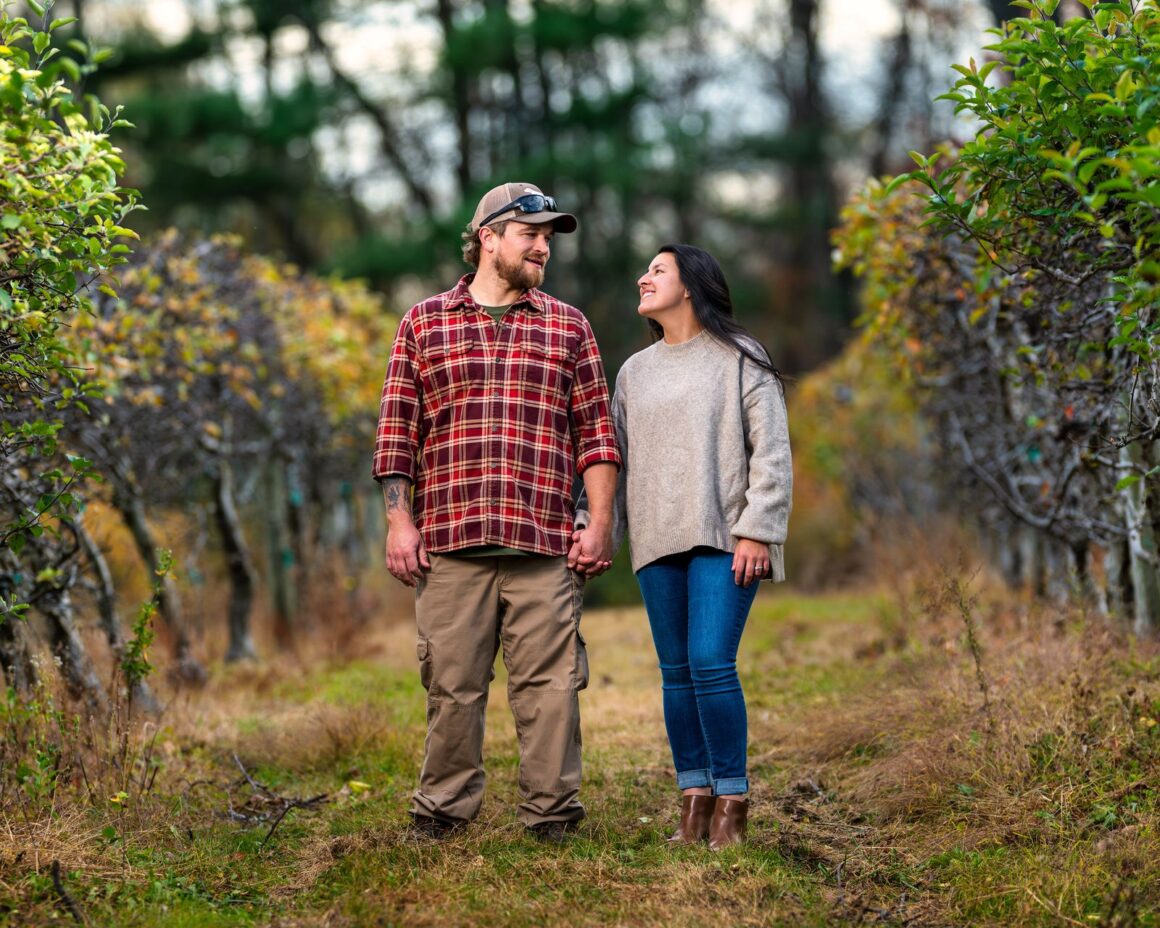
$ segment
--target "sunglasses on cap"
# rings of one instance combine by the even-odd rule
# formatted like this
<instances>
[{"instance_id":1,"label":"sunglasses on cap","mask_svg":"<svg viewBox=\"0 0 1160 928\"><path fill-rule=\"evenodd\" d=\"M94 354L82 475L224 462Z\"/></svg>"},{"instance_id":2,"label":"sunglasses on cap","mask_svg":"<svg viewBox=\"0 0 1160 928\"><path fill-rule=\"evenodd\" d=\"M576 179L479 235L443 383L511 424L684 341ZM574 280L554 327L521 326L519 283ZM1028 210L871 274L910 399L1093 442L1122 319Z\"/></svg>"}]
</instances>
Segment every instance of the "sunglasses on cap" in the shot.
<instances>
[{"instance_id":1,"label":"sunglasses on cap","mask_svg":"<svg viewBox=\"0 0 1160 928\"><path fill-rule=\"evenodd\" d=\"M497 217L515 208L524 214L533 214L546 210L554 211L558 209L557 204L553 197L534 193L521 196L499 209L491 213L478 224L478 229L486 226Z\"/></svg>"}]
</instances>

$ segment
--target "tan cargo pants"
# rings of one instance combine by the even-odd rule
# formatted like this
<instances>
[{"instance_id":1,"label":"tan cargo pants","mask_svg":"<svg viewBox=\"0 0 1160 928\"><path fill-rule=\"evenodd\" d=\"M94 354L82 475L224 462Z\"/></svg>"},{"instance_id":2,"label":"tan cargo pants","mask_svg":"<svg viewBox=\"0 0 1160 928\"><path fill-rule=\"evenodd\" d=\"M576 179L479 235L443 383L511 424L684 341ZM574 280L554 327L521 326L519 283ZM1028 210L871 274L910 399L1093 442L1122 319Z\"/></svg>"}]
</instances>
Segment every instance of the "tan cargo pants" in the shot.
<instances>
[{"instance_id":1,"label":"tan cargo pants","mask_svg":"<svg viewBox=\"0 0 1160 928\"><path fill-rule=\"evenodd\" d=\"M501 646L508 677L508 695L516 726L520 754L518 819L528 826L550 821L579 821L586 813L577 798L581 779L581 741L578 694L588 683L587 655L580 631L582 581L567 567L566 558L508 556L464 557L432 554L430 570L419 584L416 595L417 647L422 682L427 692L428 729L418 789L413 793L413 813L449 820L470 821L480 812L485 780L482 753L486 707L495 658Z\"/></svg>"}]
</instances>

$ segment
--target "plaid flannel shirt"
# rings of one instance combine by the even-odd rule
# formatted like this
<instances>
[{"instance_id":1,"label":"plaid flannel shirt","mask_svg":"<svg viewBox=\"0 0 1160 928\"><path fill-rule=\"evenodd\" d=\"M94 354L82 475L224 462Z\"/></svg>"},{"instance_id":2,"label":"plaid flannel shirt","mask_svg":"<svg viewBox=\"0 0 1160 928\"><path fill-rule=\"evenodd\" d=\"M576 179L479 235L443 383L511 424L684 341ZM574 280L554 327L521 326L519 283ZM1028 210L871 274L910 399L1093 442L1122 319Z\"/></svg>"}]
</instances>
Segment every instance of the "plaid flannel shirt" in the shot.
<instances>
[{"instance_id":1,"label":"plaid flannel shirt","mask_svg":"<svg viewBox=\"0 0 1160 928\"><path fill-rule=\"evenodd\" d=\"M391 351L382 396L373 469L373 477L405 476L414 483L413 517L429 552L445 553L487 544L552 556L567 554L573 527L572 476L599 462L620 463L603 366L590 326L580 311L538 290L529 290L511 307L498 327L467 291L474 274L468 274L451 290L415 305L401 320Z\"/></svg>"}]
</instances>

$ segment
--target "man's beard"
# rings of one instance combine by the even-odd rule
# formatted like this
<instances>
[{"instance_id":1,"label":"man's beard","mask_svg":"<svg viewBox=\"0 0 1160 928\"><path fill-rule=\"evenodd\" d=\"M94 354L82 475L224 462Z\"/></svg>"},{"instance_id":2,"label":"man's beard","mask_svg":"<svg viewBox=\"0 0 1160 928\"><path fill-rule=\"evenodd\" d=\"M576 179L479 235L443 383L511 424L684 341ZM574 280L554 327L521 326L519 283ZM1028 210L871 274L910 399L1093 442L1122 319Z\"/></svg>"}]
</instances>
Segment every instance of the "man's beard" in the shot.
<instances>
[{"instance_id":1,"label":"man's beard","mask_svg":"<svg viewBox=\"0 0 1160 928\"><path fill-rule=\"evenodd\" d=\"M544 271L542 267L538 268L528 266L521 260L511 264L506 263L497 256L496 263L496 272L500 279L514 289L521 290L527 290L537 287L544 281Z\"/></svg>"}]
</instances>

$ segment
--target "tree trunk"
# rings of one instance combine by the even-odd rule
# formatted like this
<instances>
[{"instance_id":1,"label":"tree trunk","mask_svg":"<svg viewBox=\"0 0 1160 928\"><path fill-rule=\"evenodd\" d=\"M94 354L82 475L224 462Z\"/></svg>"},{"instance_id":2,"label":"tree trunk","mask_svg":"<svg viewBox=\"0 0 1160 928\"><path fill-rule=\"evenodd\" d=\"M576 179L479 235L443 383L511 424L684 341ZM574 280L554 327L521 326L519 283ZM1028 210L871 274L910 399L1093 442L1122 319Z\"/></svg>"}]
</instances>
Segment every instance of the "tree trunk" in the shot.
<instances>
[{"instance_id":1,"label":"tree trunk","mask_svg":"<svg viewBox=\"0 0 1160 928\"><path fill-rule=\"evenodd\" d=\"M1125 619L1132 613L1134 594L1132 590L1131 569L1131 560L1128 554L1128 545L1126 540L1117 540L1108 546L1104 562L1105 584L1105 594L1110 614Z\"/></svg>"},{"instance_id":2,"label":"tree trunk","mask_svg":"<svg viewBox=\"0 0 1160 928\"><path fill-rule=\"evenodd\" d=\"M1043 595L1041 547L1037 530L1025 524L1019 524L1015 530L1016 542L1019 554L1018 560L1020 571L1020 587L1036 596Z\"/></svg>"},{"instance_id":3,"label":"tree trunk","mask_svg":"<svg viewBox=\"0 0 1160 928\"><path fill-rule=\"evenodd\" d=\"M258 659L251 633L251 616L255 583L254 570L235 505L232 470L228 462L223 459L219 463L215 489L215 515L225 554L230 582L230 597L228 614L229 632L229 645L225 659L227 663Z\"/></svg>"},{"instance_id":4,"label":"tree trunk","mask_svg":"<svg viewBox=\"0 0 1160 928\"><path fill-rule=\"evenodd\" d=\"M1128 559L1132 590L1133 631L1141 636L1155 633L1160 626L1160 581L1158 575L1156 535L1148 505L1146 480L1142 479L1120 491L1121 506L1128 533ZM1120 461L1129 472L1142 462L1142 450L1137 442L1120 449Z\"/></svg>"},{"instance_id":5,"label":"tree trunk","mask_svg":"<svg viewBox=\"0 0 1160 928\"><path fill-rule=\"evenodd\" d=\"M292 564L296 567L293 573L294 589L294 613L306 599L311 578L308 566L313 563L310 553L308 534L307 514L301 476L301 462L296 458L291 458L286 469L287 486L286 495L288 538L291 552Z\"/></svg>"},{"instance_id":6,"label":"tree trunk","mask_svg":"<svg viewBox=\"0 0 1160 928\"><path fill-rule=\"evenodd\" d=\"M1008 0L988 0L988 6L995 21L999 25L1011 19L1030 16L1028 9L1016 5ZM1067 19L1079 17L1087 17L1091 14L1079 3L1072 0L1062 0L1052 17L1057 23L1061 23Z\"/></svg>"},{"instance_id":7,"label":"tree trunk","mask_svg":"<svg viewBox=\"0 0 1160 928\"><path fill-rule=\"evenodd\" d=\"M1044 564L1044 592L1048 599L1059 604L1065 604L1069 601L1072 590L1073 557L1070 548L1058 538L1043 534L1041 541Z\"/></svg>"},{"instance_id":8,"label":"tree trunk","mask_svg":"<svg viewBox=\"0 0 1160 928\"><path fill-rule=\"evenodd\" d=\"M1105 590L1096 580L1093 570L1093 562L1097 556L1092 542L1084 541L1074 544L1071 548L1078 586L1085 601L1093 607L1102 616L1109 616L1109 606ZM1107 562L1105 557L1105 567Z\"/></svg>"},{"instance_id":9,"label":"tree trunk","mask_svg":"<svg viewBox=\"0 0 1160 928\"><path fill-rule=\"evenodd\" d=\"M104 689L76 625L69 591L67 587L44 590L36 600L36 608L46 617L50 643L54 654L60 659L62 675L71 694L76 698L83 698L93 711L103 714L108 709L108 700Z\"/></svg>"},{"instance_id":10,"label":"tree trunk","mask_svg":"<svg viewBox=\"0 0 1160 928\"><path fill-rule=\"evenodd\" d=\"M171 577L165 576L161 581L161 588L158 595L158 613L172 637L177 677L183 682L198 685L204 684L208 675L200 662L193 656L190 640L182 612L180 598L176 586ZM120 513L133 538L139 554L149 571L152 578L158 574L157 545L147 521L139 499L136 495L117 488L114 493L113 503Z\"/></svg>"},{"instance_id":11,"label":"tree trunk","mask_svg":"<svg viewBox=\"0 0 1160 928\"><path fill-rule=\"evenodd\" d=\"M1011 19L1023 17L1028 15L1028 11L1021 7L1017 6L1009 0L988 0L988 5L996 24L1000 25L1004 22Z\"/></svg>"},{"instance_id":12,"label":"tree trunk","mask_svg":"<svg viewBox=\"0 0 1160 928\"><path fill-rule=\"evenodd\" d=\"M910 18L916 0L904 0L899 5L899 30L894 39L885 84L874 123L874 141L869 160L871 176L878 177L890 172L894 174L897 159L895 127L903 112L901 105L905 94L907 77L912 63L912 42L910 28Z\"/></svg>"},{"instance_id":13,"label":"tree trunk","mask_svg":"<svg viewBox=\"0 0 1160 928\"><path fill-rule=\"evenodd\" d=\"M294 637L296 602L292 573L294 562L287 508L286 461L278 455L273 455L268 461L266 486L267 546L269 573L269 582L274 612L274 633L280 647L286 647L292 644Z\"/></svg>"},{"instance_id":14,"label":"tree trunk","mask_svg":"<svg viewBox=\"0 0 1160 928\"><path fill-rule=\"evenodd\" d=\"M116 594L112 574L103 553L82 522L70 523L95 572L97 585L97 596L99 620L112 654L119 667L124 650L125 641L116 608ZM146 681L138 680L131 683L130 705L139 706L150 714L159 714L160 708Z\"/></svg>"},{"instance_id":15,"label":"tree trunk","mask_svg":"<svg viewBox=\"0 0 1160 928\"><path fill-rule=\"evenodd\" d=\"M821 13L819 0L789 0L790 34L782 77L788 112L787 137L793 148L783 208L793 226L786 257L784 301L791 306L810 309L805 313L814 329L811 344L826 357L840 350L855 312L850 283L831 270L829 231L837 223L838 199L833 177L830 148L831 121L823 83L824 63L819 36Z\"/></svg>"},{"instance_id":16,"label":"tree trunk","mask_svg":"<svg viewBox=\"0 0 1160 928\"><path fill-rule=\"evenodd\" d=\"M27 694L38 681L38 676L30 655L27 637L26 623L22 620L10 617L0 618L0 667L7 685L21 694Z\"/></svg>"},{"instance_id":17,"label":"tree trunk","mask_svg":"<svg viewBox=\"0 0 1160 928\"><path fill-rule=\"evenodd\" d=\"M992 558L999 568L1002 576L1008 587L1018 589L1022 580L1021 553L1020 547L1012 537L1007 525L998 524L984 527L983 533L991 550Z\"/></svg>"}]
</instances>

